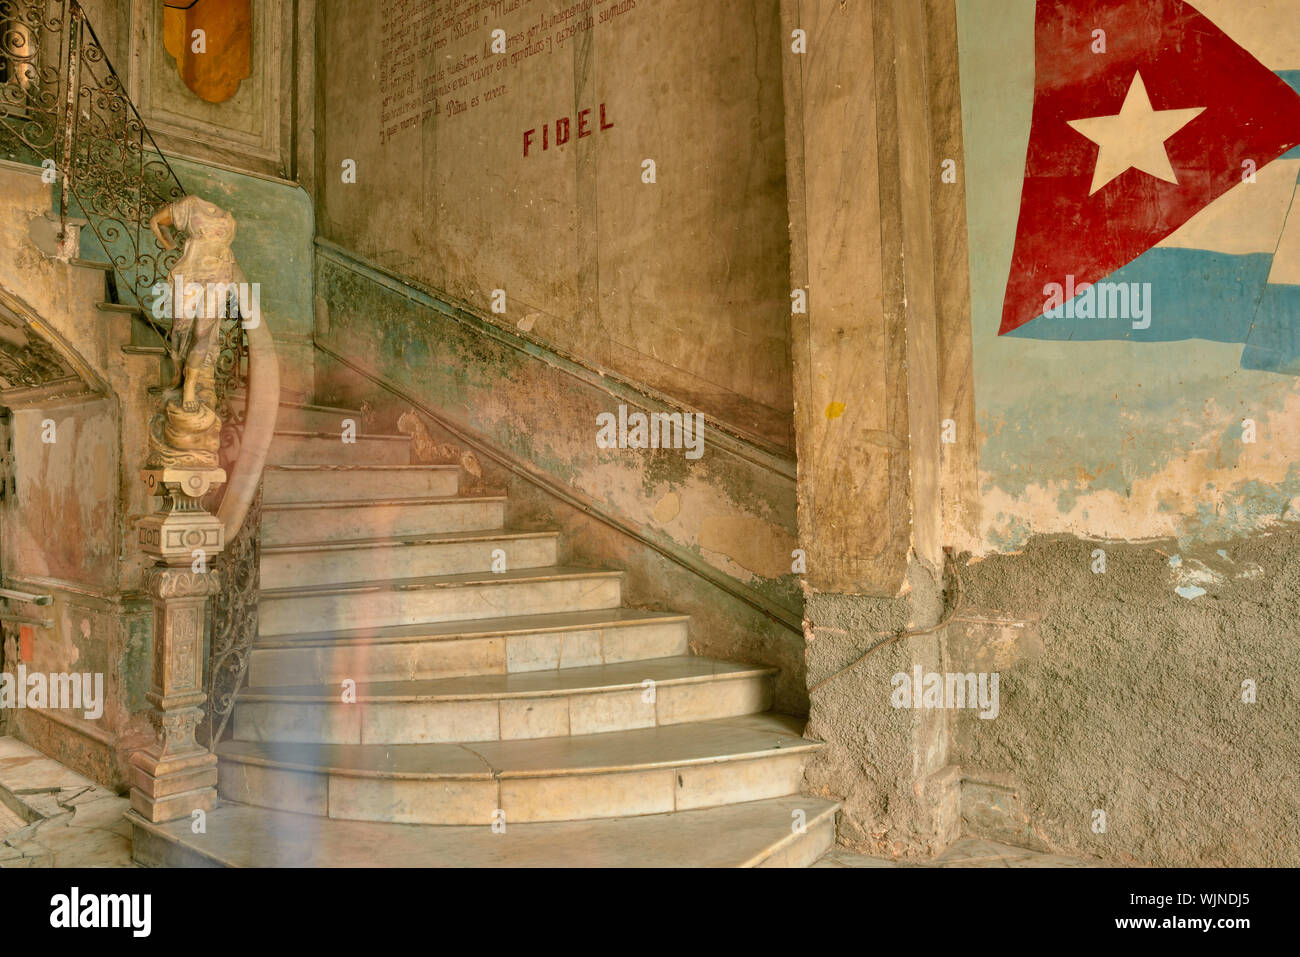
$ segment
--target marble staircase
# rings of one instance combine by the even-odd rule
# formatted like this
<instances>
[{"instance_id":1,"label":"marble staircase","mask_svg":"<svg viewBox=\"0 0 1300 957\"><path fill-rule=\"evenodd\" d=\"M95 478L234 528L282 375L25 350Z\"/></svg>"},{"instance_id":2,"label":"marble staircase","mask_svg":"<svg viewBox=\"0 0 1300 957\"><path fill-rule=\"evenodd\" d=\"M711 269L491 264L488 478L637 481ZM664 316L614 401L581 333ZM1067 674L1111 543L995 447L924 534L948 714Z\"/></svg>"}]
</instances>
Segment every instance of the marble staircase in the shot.
<instances>
[{"instance_id":1,"label":"marble staircase","mask_svg":"<svg viewBox=\"0 0 1300 957\"><path fill-rule=\"evenodd\" d=\"M195 834L189 819L159 825L133 819L136 861L151 865L658 866L807 865L834 843L835 803L799 794L805 760L820 744L802 737L803 720L770 712L774 670L691 655L687 616L625 607L621 572L566 566L557 532L509 530L505 497L463 492L459 467L411 465L410 436L363 434L342 442L343 420L363 421L358 411L285 403L265 475L259 633L226 740L218 745L220 805L207 815L205 832Z\"/></svg>"}]
</instances>

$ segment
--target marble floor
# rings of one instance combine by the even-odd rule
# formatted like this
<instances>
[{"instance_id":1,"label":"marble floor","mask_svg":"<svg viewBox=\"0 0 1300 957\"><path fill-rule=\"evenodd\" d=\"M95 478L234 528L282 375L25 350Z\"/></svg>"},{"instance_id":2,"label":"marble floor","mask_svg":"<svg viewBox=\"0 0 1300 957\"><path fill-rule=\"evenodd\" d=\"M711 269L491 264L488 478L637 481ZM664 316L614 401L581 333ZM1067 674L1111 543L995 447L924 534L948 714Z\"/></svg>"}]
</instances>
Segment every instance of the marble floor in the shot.
<instances>
[{"instance_id":1,"label":"marble floor","mask_svg":"<svg viewBox=\"0 0 1300 957\"><path fill-rule=\"evenodd\" d=\"M1102 862L1035 851L976 838L964 838L952 844L942 855L932 860L903 862L867 856L838 845L820 858L812 867L832 867L851 868L874 867L890 868L907 867L940 868L1014 868L1035 867L1052 868L1104 866Z\"/></svg>"},{"instance_id":2,"label":"marble floor","mask_svg":"<svg viewBox=\"0 0 1300 957\"><path fill-rule=\"evenodd\" d=\"M59 867L132 867L130 829L123 816L130 802L11 737L0 737L0 868Z\"/></svg>"}]
</instances>

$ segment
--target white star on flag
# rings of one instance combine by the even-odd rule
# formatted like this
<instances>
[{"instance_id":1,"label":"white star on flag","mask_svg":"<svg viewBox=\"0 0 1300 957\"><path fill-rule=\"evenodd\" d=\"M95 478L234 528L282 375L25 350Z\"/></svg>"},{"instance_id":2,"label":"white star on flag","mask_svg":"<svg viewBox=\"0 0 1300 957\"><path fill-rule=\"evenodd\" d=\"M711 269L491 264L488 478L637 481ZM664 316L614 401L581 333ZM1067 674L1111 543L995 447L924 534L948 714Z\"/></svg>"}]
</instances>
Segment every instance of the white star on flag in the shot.
<instances>
[{"instance_id":1,"label":"white star on flag","mask_svg":"<svg viewBox=\"0 0 1300 957\"><path fill-rule=\"evenodd\" d=\"M1153 109L1141 74L1136 72L1119 114L1068 121L1068 125L1100 147L1090 193L1094 194L1133 167L1167 182L1178 183L1164 143L1204 111L1205 107L1157 111Z\"/></svg>"}]
</instances>

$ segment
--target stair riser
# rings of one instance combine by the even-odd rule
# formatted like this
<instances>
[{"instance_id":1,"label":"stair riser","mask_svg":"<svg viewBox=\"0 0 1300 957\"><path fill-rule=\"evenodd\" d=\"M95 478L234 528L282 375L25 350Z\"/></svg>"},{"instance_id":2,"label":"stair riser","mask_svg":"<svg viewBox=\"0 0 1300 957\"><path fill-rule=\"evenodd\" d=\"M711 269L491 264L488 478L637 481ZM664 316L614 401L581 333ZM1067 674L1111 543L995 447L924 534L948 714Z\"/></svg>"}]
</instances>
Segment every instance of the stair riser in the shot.
<instances>
[{"instance_id":1,"label":"stair riser","mask_svg":"<svg viewBox=\"0 0 1300 957\"><path fill-rule=\"evenodd\" d=\"M476 618L598 610L617 608L621 600L620 580L616 577L592 579L582 578L551 581L510 582L419 589L333 594L279 599L263 597L259 604L260 635L266 636L369 627L383 627L422 622L460 621Z\"/></svg>"},{"instance_id":2,"label":"stair riser","mask_svg":"<svg viewBox=\"0 0 1300 957\"><path fill-rule=\"evenodd\" d=\"M410 543L340 550L279 553L263 551L261 561L261 586L265 589L446 575L493 571L493 552L499 549L504 552L506 570L554 566L557 562L557 540L551 538L511 539L466 543Z\"/></svg>"},{"instance_id":3,"label":"stair riser","mask_svg":"<svg viewBox=\"0 0 1300 957\"><path fill-rule=\"evenodd\" d=\"M344 501L451 496L459 492L459 475L456 469L430 468L377 471L342 469L313 472L268 470L265 474L264 501L269 504L321 501Z\"/></svg>"},{"instance_id":4,"label":"stair riser","mask_svg":"<svg viewBox=\"0 0 1300 957\"><path fill-rule=\"evenodd\" d=\"M499 500L485 501L462 499L444 502L402 505L367 505L281 510L270 508L264 511L262 541L269 545L310 543L448 532L487 531L504 526L505 503Z\"/></svg>"},{"instance_id":5,"label":"stair riser","mask_svg":"<svg viewBox=\"0 0 1300 957\"><path fill-rule=\"evenodd\" d=\"M421 744L534 739L603 733L748 715L766 711L772 703L772 682L769 676L746 676L683 684L661 683L654 687L523 698L421 702L302 703L279 701L237 703L233 717L235 741L269 741L333 744Z\"/></svg>"},{"instance_id":6,"label":"stair riser","mask_svg":"<svg viewBox=\"0 0 1300 957\"><path fill-rule=\"evenodd\" d=\"M820 820L810 823L804 833L796 837L783 847L753 865L762 868L806 868L814 863L836 843L835 815L831 814Z\"/></svg>"},{"instance_id":7,"label":"stair riser","mask_svg":"<svg viewBox=\"0 0 1300 957\"><path fill-rule=\"evenodd\" d=\"M687 622L683 621L663 624L613 626L596 630L536 633L476 638L293 648L253 648L249 674L249 687L331 684L350 678L369 681L389 681L542 671L689 654Z\"/></svg>"},{"instance_id":8,"label":"stair riser","mask_svg":"<svg viewBox=\"0 0 1300 957\"><path fill-rule=\"evenodd\" d=\"M353 443L343 443L341 430L338 437L275 435L269 450L267 464L274 465L400 465L411 464L409 439L396 439L359 436Z\"/></svg>"},{"instance_id":9,"label":"stair riser","mask_svg":"<svg viewBox=\"0 0 1300 957\"><path fill-rule=\"evenodd\" d=\"M559 774L529 777L450 779L405 779L390 777L355 777L325 772L294 771L222 759L219 764L219 792L225 799L258 806L339 819L437 825L492 825L496 810L504 811L506 825L514 823L596 819L662 813L747 802L796 794L801 784L806 753L778 753L749 759L600 774Z\"/></svg>"}]
</instances>

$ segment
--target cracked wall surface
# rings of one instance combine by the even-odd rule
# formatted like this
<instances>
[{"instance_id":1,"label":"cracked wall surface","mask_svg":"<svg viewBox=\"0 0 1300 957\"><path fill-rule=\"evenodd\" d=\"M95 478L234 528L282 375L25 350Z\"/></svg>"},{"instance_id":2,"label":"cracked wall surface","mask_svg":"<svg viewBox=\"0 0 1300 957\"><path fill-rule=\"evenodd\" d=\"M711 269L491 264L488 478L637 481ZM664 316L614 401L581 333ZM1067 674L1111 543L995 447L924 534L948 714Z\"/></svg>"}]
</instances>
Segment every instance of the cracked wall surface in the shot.
<instances>
[{"instance_id":1,"label":"cracked wall surface","mask_svg":"<svg viewBox=\"0 0 1300 957\"><path fill-rule=\"evenodd\" d=\"M1014 335L998 335L1035 93L1035 4L1030 0L957 0L965 144L963 180L968 216L978 488L961 504L970 521L950 528L950 541L961 550L971 614L1006 620L1009 648L1031 641L1038 647L1004 664L998 720L954 711L953 760L961 767L964 825L969 831L1040 848L1103 856L1112 862L1188 866L1294 866L1300 835L1296 702L1300 690L1296 619L1300 477L1300 384L1285 364L1267 370L1247 358L1271 297L1291 297L1297 163L1291 153L1260 169L1259 180L1235 185L1131 266L1153 271L1151 329L1075 321L1072 330L1031 321ZM1300 12L1291 0L1190 0L1190 6L1286 82L1300 62L1300 33L1275 26ZM1213 323L1196 326L1197 301L1214 295ZM1253 290L1244 264L1265 261L1265 285ZM1254 682L1256 702L1243 702L1243 682ZM1123 204L1114 198L1115 229L1123 226ZM1106 812L1105 831L1093 828L1097 811ZM950 629L950 647L969 637Z\"/></svg>"}]
</instances>

